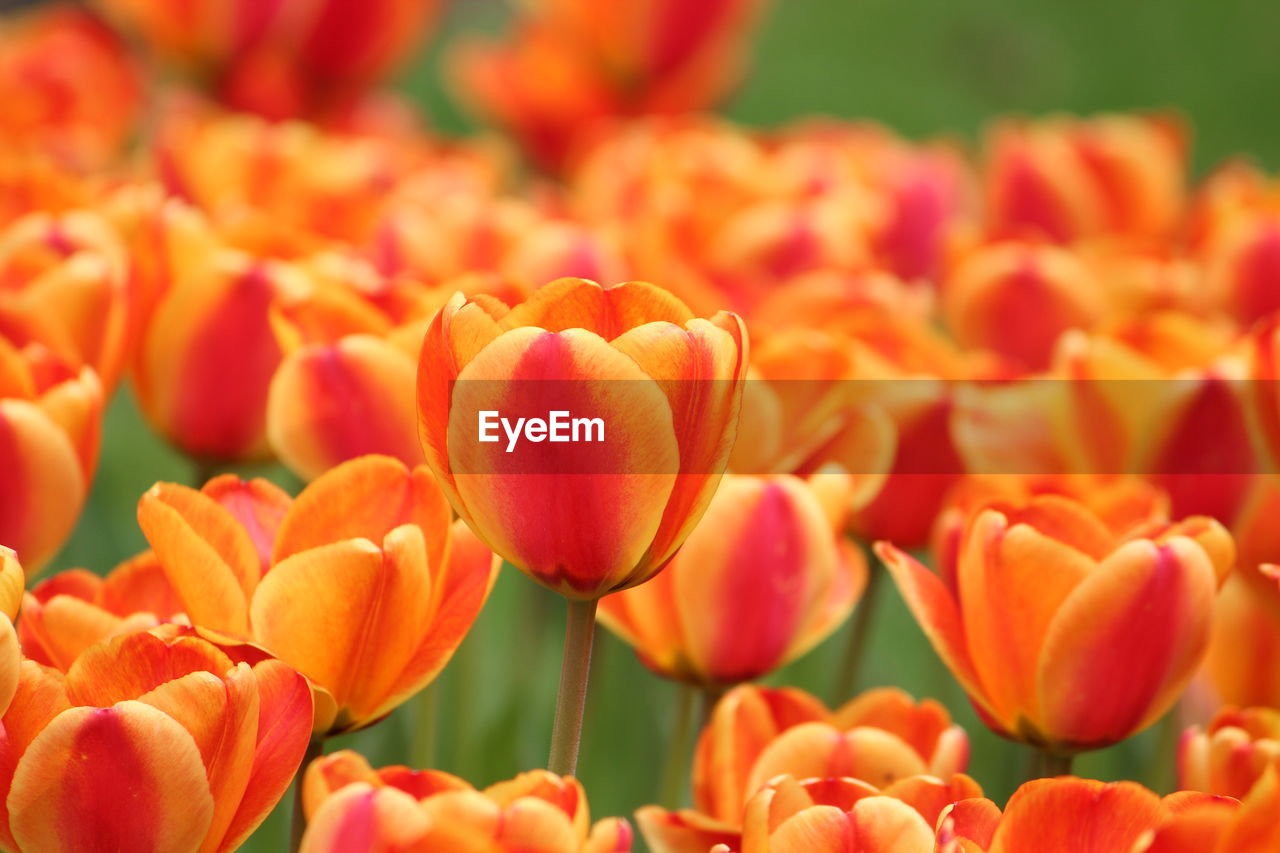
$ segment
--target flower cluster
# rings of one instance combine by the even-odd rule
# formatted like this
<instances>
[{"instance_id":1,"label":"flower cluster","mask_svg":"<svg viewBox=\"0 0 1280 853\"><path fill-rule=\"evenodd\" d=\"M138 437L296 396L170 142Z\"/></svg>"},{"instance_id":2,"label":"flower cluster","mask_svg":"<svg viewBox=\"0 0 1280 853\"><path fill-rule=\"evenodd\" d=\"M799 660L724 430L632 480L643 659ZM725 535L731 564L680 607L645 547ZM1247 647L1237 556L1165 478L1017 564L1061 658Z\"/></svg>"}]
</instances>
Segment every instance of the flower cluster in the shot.
<instances>
[{"instance_id":1,"label":"flower cluster","mask_svg":"<svg viewBox=\"0 0 1280 853\"><path fill-rule=\"evenodd\" d=\"M231 851L245 843L296 781L293 850L626 853L641 836L655 853L1275 853L1280 833L1280 505L1280 179L1239 161L1191 181L1186 127L1173 114L996 119L979 145L906 139L872 122L825 119L757 130L707 114L741 78L762 4L751 0L529 0L502 41L464 43L447 61L461 95L511 137L451 139L423 130L412 105L378 86L436 17L435 0L101 0L0 19L0 749L0 848L16 851ZM438 678L481 615L505 563L567 602L564 655L548 766L484 788L438 769L380 768L329 741L379 724ZM577 769L597 619L680 696L660 806L635 797L637 838L625 818L592 820ZM983 725L1034 753L1037 771L1001 807L967 771L973 749L959 709L885 685L853 695L870 647L870 612L888 579ZM124 455L107 411L133 402L152 431L192 464L192 483L159 482L136 497L139 552L115 566L68 567L57 558L89 500L99 459ZM1069 775L1074 757L1136 736L1163 718L1188 727L1176 749L1178 793ZM760 687L844 628L850 643L827 704L795 687ZM178 72L180 88L147 71L158 64Z\"/></svg>"}]
</instances>

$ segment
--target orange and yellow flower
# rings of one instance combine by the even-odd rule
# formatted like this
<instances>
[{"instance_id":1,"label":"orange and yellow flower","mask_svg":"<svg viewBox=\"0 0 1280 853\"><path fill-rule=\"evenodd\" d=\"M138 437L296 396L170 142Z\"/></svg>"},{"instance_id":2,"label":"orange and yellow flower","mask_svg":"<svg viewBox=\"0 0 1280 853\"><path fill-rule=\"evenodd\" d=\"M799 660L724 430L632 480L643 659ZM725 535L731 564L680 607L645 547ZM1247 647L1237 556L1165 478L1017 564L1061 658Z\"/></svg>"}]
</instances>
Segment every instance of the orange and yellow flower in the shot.
<instances>
[{"instance_id":1,"label":"orange and yellow flower","mask_svg":"<svg viewBox=\"0 0 1280 853\"><path fill-rule=\"evenodd\" d=\"M233 477L217 478L200 491L169 483L156 484L139 502L139 521L159 565L188 619L194 626L256 643L308 677L317 694L316 732L323 735L356 729L377 721L424 686L445 666L483 605L498 564L460 522L452 522L447 503L424 466L411 470L389 457L367 456L339 466L314 482L293 501L262 480L244 484Z\"/></svg>"},{"instance_id":2,"label":"orange and yellow flower","mask_svg":"<svg viewBox=\"0 0 1280 853\"><path fill-rule=\"evenodd\" d=\"M2 719L4 748L0 764L0 784L8 793L0 834L5 848L26 853L100 849L234 851L268 814L287 789L311 734L312 704L306 679L272 658L238 663L213 644L187 633L165 638L141 631L91 647L63 674L30 661L22 662L17 691Z\"/></svg>"},{"instance_id":3,"label":"orange and yellow flower","mask_svg":"<svg viewBox=\"0 0 1280 853\"><path fill-rule=\"evenodd\" d=\"M491 548L541 584L572 598L586 600L643 583L663 568L702 515L727 463L735 432L746 367L746 337L741 321L731 313L700 320L665 290L637 281L607 288L582 279L562 279L546 285L513 309L491 298L455 298L436 316L424 341L418 377L420 432L427 459L456 511ZM508 442L479 442L479 412L498 412L505 418L546 417L555 409L604 423L599 442L562 444L527 443L517 452L505 453Z\"/></svg>"},{"instance_id":4,"label":"orange and yellow flower","mask_svg":"<svg viewBox=\"0 0 1280 853\"><path fill-rule=\"evenodd\" d=\"M1234 564L1234 547L1227 532L1212 519L1194 518L1150 532L1150 538L1120 539L1080 503L1049 494L1033 498L1022 507L983 508L968 523L960 543L953 577L941 577L886 542L876 548L926 635L993 731L1053 752L1071 753L1117 742L1152 723L1174 703L1201 662L1207 649L1214 597L1220 581Z\"/></svg>"},{"instance_id":5,"label":"orange and yellow flower","mask_svg":"<svg viewBox=\"0 0 1280 853\"><path fill-rule=\"evenodd\" d=\"M1269 708L1238 709L1229 707L1220 710L1206 728L1193 727L1184 732L1178 749L1178 775L1180 788L1244 799L1270 766L1280 770L1280 710Z\"/></svg>"},{"instance_id":6,"label":"orange and yellow flower","mask_svg":"<svg viewBox=\"0 0 1280 853\"><path fill-rule=\"evenodd\" d=\"M867 567L861 552L841 535L847 487L828 488L832 496L792 475L761 477L725 475L702 520L664 571L643 585L603 598L599 612L601 621L633 647L647 667L668 678L715 685L754 680L807 652L844 622L865 588ZM817 475L820 480L848 480L839 474Z\"/></svg>"},{"instance_id":7,"label":"orange and yellow flower","mask_svg":"<svg viewBox=\"0 0 1280 853\"><path fill-rule=\"evenodd\" d=\"M349 853L357 843L362 850L447 850L453 853L629 853L632 835L630 825L622 818L608 818L591 825L585 791L577 780L538 769L478 791L460 778L436 771L412 771L404 767L373 768L355 752L343 751L316 760L308 766L303 782L304 803L309 822L301 846L302 853Z\"/></svg>"}]
</instances>

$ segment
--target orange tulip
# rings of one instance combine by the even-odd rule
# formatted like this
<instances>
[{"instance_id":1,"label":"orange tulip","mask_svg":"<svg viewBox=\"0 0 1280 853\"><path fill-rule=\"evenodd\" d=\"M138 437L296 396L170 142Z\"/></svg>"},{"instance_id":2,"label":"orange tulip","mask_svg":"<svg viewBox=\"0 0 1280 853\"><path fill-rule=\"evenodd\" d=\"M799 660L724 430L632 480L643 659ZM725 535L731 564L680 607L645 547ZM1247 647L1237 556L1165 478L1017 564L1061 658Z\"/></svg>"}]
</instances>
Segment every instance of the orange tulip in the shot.
<instances>
[{"instance_id":1,"label":"orange tulip","mask_svg":"<svg viewBox=\"0 0 1280 853\"><path fill-rule=\"evenodd\" d=\"M630 0L605 7L582 0L538 0L518 23L506 44L469 43L456 57L455 70L460 90L480 109L513 132L536 163L551 169L562 167L585 128L604 119L621 116L696 112L721 100L741 75L747 36L759 4L756 0L714 0L691 10L672 0Z\"/></svg>"},{"instance_id":2,"label":"orange tulip","mask_svg":"<svg viewBox=\"0 0 1280 853\"><path fill-rule=\"evenodd\" d=\"M1008 361L1016 369L1039 372L1048 368L1057 342L1062 333L1074 329L1092 330L1107 315L1107 293L1079 256L1066 248L1027 242L1002 241L979 246L964 254L942 282L943 311L949 328L964 346L987 348Z\"/></svg>"},{"instance_id":3,"label":"orange tulip","mask_svg":"<svg viewBox=\"0 0 1280 853\"><path fill-rule=\"evenodd\" d=\"M908 695L890 687L868 691L832 713L817 700L804 692L742 686L729 692L717 705L699 740L694 765L694 808L671 812L649 805L635 813L642 833L654 853L702 853L719 842L736 848L744 823L744 805L772 778L785 773L801 779L813 777L850 777L864 793L882 793L908 803L932 827L946 804L981 794L977 784L961 773L968 759L968 739L937 702L914 703Z\"/></svg>"},{"instance_id":4,"label":"orange tulip","mask_svg":"<svg viewBox=\"0 0 1280 853\"><path fill-rule=\"evenodd\" d=\"M357 729L377 721L432 680L447 663L482 606L498 564L460 522L451 523L448 505L424 466L413 470L388 457L368 456L338 466L311 484L292 504L271 486L219 477L199 492L176 484L157 484L139 501L139 521L160 566L188 618L196 626L252 641L309 677L317 693L316 731L319 736Z\"/></svg>"},{"instance_id":5,"label":"orange tulip","mask_svg":"<svg viewBox=\"0 0 1280 853\"><path fill-rule=\"evenodd\" d=\"M624 819L610 817L591 826L585 793L577 780L541 771L529 772L479 791L457 777L435 771L412 771L401 766L374 770L356 752L344 751L315 760L308 768L302 784L309 823L300 848L305 853L356 853L367 850L447 850L451 853L627 853L631 848L631 828Z\"/></svg>"},{"instance_id":6,"label":"orange tulip","mask_svg":"<svg viewBox=\"0 0 1280 853\"><path fill-rule=\"evenodd\" d=\"M1189 728L1182 736L1178 750L1178 775L1180 788L1244 799L1269 766L1280 768L1280 710L1265 708L1224 708L1218 712L1205 731L1196 726Z\"/></svg>"},{"instance_id":7,"label":"orange tulip","mask_svg":"<svg viewBox=\"0 0 1280 853\"><path fill-rule=\"evenodd\" d=\"M1185 133L1176 120L1165 116L1115 116L1086 119L1057 118L1034 123L1012 120L998 123L989 134L986 191L989 229L998 236L1038 235L1062 243L1103 235L1161 238L1168 235L1181 213L1187 171Z\"/></svg>"},{"instance_id":8,"label":"orange tulip","mask_svg":"<svg viewBox=\"0 0 1280 853\"><path fill-rule=\"evenodd\" d=\"M1065 755L1114 743L1156 721L1176 700L1206 653L1216 585L1234 561L1234 549L1222 526L1209 519L1189 519L1143 538L1121 540L1080 503L1054 496L1040 496L1019 507L982 509L967 525L958 550L954 577L942 578L886 542L875 546L920 626L994 732Z\"/></svg>"},{"instance_id":9,"label":"orange tulip","mask_svg":"<svg viewBox=\"0 0 1280 853\"><path fill-rule=\"evenodd\" d=\"M491 299L455 299L436 316L424 342L418 377L420 432L427 458L456 511L491 548L540 583L573 599L588 600L645 582L668 562L707 506L732 447L746 365L746 335L740 320L729 313L698 320L678 300L651 284L633 282L606 289L583 279L560 279L535 292L527 301L511 309ZM508 418L546 416L555 409L604 423L600 441L565 445L523 443L518 452L504 453L507 442L478 442L479 411L496 411Z\"/></svg>"},{"instance_id":10,"label":"orange tulip","mask_svg":"<svg viewBox=\"0 0 1280 853\"><path fill-rule=\"evenodd\" d=\"M633 646L645 665L664 677L706 684L730 684L753 680L805 653L844 623L866 584L866 564L860 552L843 538L817 489L788 474L761 478L728 475L721 483L704 517L664 572L646 584L602 599L600 621ZM843 506L836 506L836 519L843 517Z\"/></svg>"},{"instance_id":11,"label":"orange tulip","mask_svg":"<svg viewBox=\"0 0 1280 853\"><path fill-rule=\"evenodd\" d=\"M119 154L138 117L143 87L140 72L121 39L97 18L73 4L62 3L17 16L7 16L0 24L0 102L6 106L0 114L0 133L7 146L25 146L50 153L60 159L90 166L99 165Z\"/></svg>"},{"instance_id":12,"label":"orange tulip","mask_svg":"<svg viewBox=\"0 0 1280 853\"><path fill-rule=\"evenodd\" d=\"M14 552L0 545L0 614L4 614L0 621L0 714L4 713L16 693L20 679L20 670L23 655L18 635L14 630L13 623L17 616L22 600L25 573Z\"/></svg>"},{"instance_id":13,"label":"orange tulip","mask_svg":"<svg viewBox=\"0 0 1280 853\"><path fill-rule=\"evenodd\" d=\"M1141 838L1134 848L1135 853L1268 853L1280 848L1280 823L1275 819L1280 810L1280 772L1271 767L1240 804L1225 796L1207 799L1191 798L1151 832ZM1166 798L1166 802L1183 795L1176 794Z\"/></svg>"},{"instance_id":14,"label":"orange tulip","mask_svg":"<svg viewBox=\"0 0 1280 853\"><path fill-rule=\"evenodd\" d=\"M1276 276L1280 274L1280 204L1254 209L1238 209L1221 219L1210 233L1200 252L1200 258L1205 270L1206 287L1213 300L1242 324L1247 325L1270 316L1280 309L1280 290L1275 285Z\"/></svg>"},{"instance_id":15,"label":"orange tulip","mask_svg":"<svg viewBox=\"0 0 1280 853\"><path fill-rule=\"evenodd\" d=\"M0 469L6 473L4 487L0 489L0 542L14 549L30 573L35 573L51 558L72 531L84 501L96 466L103 404L102 386L92 369L72 367L39 345L28 345L20 349L9 343L0 331Z\"/></svg>"},{"instance_id":16,"label":"orange tulip","mask_svg":"<svg viewBox=\"0 0 1280 853\"><path fill-rule=\"evenodd\" d=\"M187 454L206 460L240 460L262 458L269 453L265 432L268 388L282 355L269 324L269 307L278 294L290 286L297 271L285 263L259 260L226 249L208 253L190 272L179 277L159 299L143 333L132 378L140 406L151 425Z\"/></svg>"},{"instance_id":17,"label":"orange tulip","mask_svg":"<svg viewBox=\"0 0 1280 853\"><path fill-rule=\"evenodd\" d=\"M134 309L126 253L111 225L94 212L76 211L55 216L43 213L31 214L13 223L0 237L0 307L31 315L35 340L71 363L93 366L108 393L113 390L126 360L131 353Z\"/></svg>"},{"instance_id":18,"label":"orange tulip","mask_svg":"<svg viewBox=\"0 0 1280 853\"><path fill-rule=\"evenodd\" d=\"M1212 709L1224 704L1244 707L1261 706L1280 709L1280 616L1273 600L1269 601L1242 579L1243 571L1228 580L1219 596L1215 609L1210 646L1203 667L1204 679L1212 695Z\"/></svg>"},{"instance_id":19,"label":"orange tulip","mask_svg":"<svg viewBox=\"0 0 1280 853\"><path fill-rule=\"evenodd\" d=\"M305 679L279 661L236 662L214 644L188 634L165 639L142 631L89 648L64 675L26 660L16 694L3 718L5 749L0 765L0 784L9 793L0 836L5 849L44 853L106 849L135 850L232 851L242 844L284 794L305 750L311 730L311 699Z\"/></svg>"},{"instance_id":20,"label":"orange tulip","mask_svg":"<svg viewBox=\"0 0 1280 853\"><path fill-rule=\"evenodd\" d=\"M98 6L128 29L138 33L159 57L182 68L234 108L259 113L274 119L302 116L328 116L346 109L403 58L421 36L439 5L435 0L318 0L300 8L290 5L263 7L252 0L194 2L123 0L98 0Z\"/></svg>"}]
</instances>

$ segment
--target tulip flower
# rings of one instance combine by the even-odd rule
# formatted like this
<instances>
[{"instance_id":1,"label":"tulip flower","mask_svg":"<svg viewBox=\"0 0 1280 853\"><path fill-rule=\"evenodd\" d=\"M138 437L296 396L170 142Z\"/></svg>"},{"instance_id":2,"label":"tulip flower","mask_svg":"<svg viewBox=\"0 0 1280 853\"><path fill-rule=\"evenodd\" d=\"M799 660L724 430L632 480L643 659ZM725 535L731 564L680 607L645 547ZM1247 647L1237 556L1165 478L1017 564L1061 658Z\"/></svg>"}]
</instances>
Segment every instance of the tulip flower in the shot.
<instances>
[{"instance_id":1,"label":"tulip flower","mask_svg":"<svg viewBox=\"0 0 1280 853\"><path fill-rule=\"evenodd\" d=\"M1090 330L1100 323L1108 311L1107 296L1100 283L1078 255L1064 248L1027 242L999 241L974 248L958 260L942 284L943 311L949 328L964 346L987 348L1007 360L1016 369L1038 372L1049 367L1057 340L1064 332L1075 329Z\"/></svg>"},{"instance_id":2,"label":"tulip flower","mask_svg":"<svg viewBox=\"0 0 1280 853\"><path fill-rule=\"evenodd\" d=\"M529 772L479 791L457 777L435 771L412 771L401 766L373 770L362 757L349 750L320 758L308 767L303 783L309 823L301 844L302 853L345 853L389 849L435 849L472 853L627 853L631 848L631 828L624 819L610 817L591 826L585 792L577 780L541 771Z\"/></svg>"},{"instance_id":3,"label":"tulip flower","mask_svg":"<svg viewBox=\"0 0 1280 853\"><path fill-rule=\"evenodd\" d=\"M239 847L282 797L306 748L311 728L311 696L304 678L277 660L235 661L216 645L189 634L165 638L141 631L88 648L64 676L31 661L23 662L16 694L3 717L7 748L0 764L0 782L8 792L7 807L0 823L0 845L24 853L109 849L134 850L230 851Z\"/></svg>"},{"instance_id":4,"label":"tulip flower","mask_svg":"<svg viewBox=\"0 0 1280 853\"><path fill-rule=\"evenodd\" d=\"M1176 223L1182 207L1187 168L1185 130L1168 116L1102 116L1090 119L1055 118L1040 122L1002 121L989 132L985 190L989 230L999 236L1038 235L1062 244L1102 235L1165 238Z\"/></svg>"},{"instance_id":5,"label":"tulip flower","mask_svg":"<svg viewBox=\"0 0 1280 853\"><path fill-rule=\"evenodd\" d=\"M477 614L489 591L496 563L459 522L451 523L447 503L423 466L412 471L388 457L367 456L336 467L305 489L290 505L270 486L219 478L200 491L165 482L154 487L139 501L139 521L165 577L191 624L256 643L310 678L317 695L316 733L321 737L368 726L413 695L444 667Z\"/></svg>"},{"instance_id":6,"label":"tulip flower","mask_svg":"<svg viewBox=\"0 0 1280 853\"><path fill-rule=\"evenodd\" d=\"M710 685L733 684L758 678L808 651L842 624L861 595L866 582L866 565L861 553L840 534L816 489L790 474L761 478L729 475L722 482L703 519L665 570L648 583L602 599L600 621L633 646L644 664L664 677ZM842 506L835 508L837 520L843 516Z\"/></svg>"},{"instance_id":7,"label":"tulip flower","mask_svg":"<svg viewBox=\"0 0 1280 853\"><path fill-rule=\"evenodd\" d=\"M1219 711L1205 730L1195 725L1184 732L1178 747L1178 781L1181 788L1244 799L1269 766L1280 768L1280 711L1268 708L1237 709L1228 707Z\"/></svg>"},{"instance_id":8,"label":"tulip flower","mask_svg":"<svg viewBox=\"0 0 1280 853\"><path fill-rule=\"evenodd\" d=\"M142 411L151 425L187 454L208 462L264 458L269 451L266 439L266 406L269 385L282 356L269 322L269 308L276 295L288 287L296 271L284 263L257 260L225 249L210 253L199 266L180 278L161 296L145 328L133 374L135 391ZM225 381L228 375L236 376L236 382Z\"/></svg>"},{"instance_id":9,"label":"tulip flower","mask_svg":"<svg viewBox=\"0 0 1280 853\"><path fill-rule=\"evenodd\" d=\"M24 571L15 554L11 549L0 546L0 611L4 618L0 619L0 715L7 708L18 688L22 658L18 634L14 630L13 623L17 616L21 604L25 579Z\"/></svg>"},{"instance_id":10,"label":"tulip flower","mask_svg":"<svg viewBox=\"0 0 1280 853\"><path fill-rule=\"evenodd\" d=\"M744 822L744 805L772 778L786 773L800 779L815 777L849 777L864 794L880 793L907 802L932 827L946 804L981 795L978 786L962 772L969 756L967 736L935 701L914 702L906 694L891 688L868 691L833 713L803 691L742 686L729 691L715 708L699 740L694 765L694 808L670 812L653 805L640 809L636 816L641 831L654 853L701 853L719 842L737 849Z\"/></svg>"},{"instance_id":11,"label":"tulip flower","mask_svg":"<svg viewBox=\"0 0 1280 853\"><path fill-rule=\"evenodd\" d=\"M24 146L44 151L62 160L97 167L118 155L135 124L141 104L143 87L140 71L122 40L96 17L74 4L61 3L19 15L6 15L0 26L0 102L6 105L0 117L0 133L7 147Z\"/></svg>"},{"instance_id":12,"label":"tulip flower","mask_svg":"<svg viewBox=\"0 0 1280 853\"><path fill-rule=\"evenodd\" d=\"M433 0L375 0L324 0L300 11L289 5L264 9L250 0L195 2L120 0L98 0L98 5L125 28L139 35L157 57L182 69L233 108L258 113L273 119L308 116L326 117L346 110L407 54L432 19L439 4Z\"/></svg>"},{"instance_id":13,"label":"tulip flower","mask_svg":"<svg viewBox=\"0 0 1280 853\"><path fill-rule=\"evenodd\" d=\"M1274 818L1280 810L1280 772L1273 768L1266 771L1262 778L1239 804L1227 796L1207 799L1190 798L1169 817L1135 844L1134 853L1267 853L1280 847L1280 823ZM1165 799L1166 803L1183 795L1176 794Z\"/></svg>"},{"instance_id":14,"label":"tulip flower","mask_svg":"<svg viewBox=\"0 0 1280 853\"><path fill-rule=\"evenodd\" d=\"M1203 667L1204 681L1210 689L1215 709L1219 705L1280 707L1280 616L1274 600L1269 600L1244 579L1245 572L1238 572L1225 584L1216 604L1209 648Z\"/></svg>"},{"instance_id":15,"label":"tulip flower","mask_svg":"<svg viewBox=\"0 0 1280 853\"><path fill-rule=\"evenodd\" d=\"M76 211L56 216L37 212L12 223L0 236L0 295L9 290L13 301L0 297L0 304L30 317L35 341L52 350L70 364L92 366L108 392L113 390L131 350L134 311L133 296L128 280L128 260L120 240L110 224L94 212Z\"/></svg>"},{"instance_id":16,"label":"tulip flower","mask_svg":"<svg viewBox=\"0 0 1280 853\"><path fill-rule=\"evenodd\" d=\"M632 282L606 288L582 279L560 279L536 291L527 301L511 309L495 300L454 298L434 319L423 344L418 380L419 430L428 461L457 512L489 547L538 582L570 599L561 694L553 740L553 770L568 776L575 770L596 603L601 595L639 585L664 568L705 510L728 460L735 433L747 360L745 330L737 316L722 313L710 320L695 318L679 300L649 283ZM480 413L516 418L549 417L554 410L601 425L592 443L528 444L519 454L504 452L499 441L482 442Z\"/></svg>"},{"instance_id":17,"label":"tulip flower","mask_svg":"<svg viewBox=\"0 0 1280 853\"><path fill-rule=\"evenodd\" d=\"M887 542L876 546L911 611L944 662L969 695L987 724L1000 735L1035 745L1059 764L1074 753L1115 743L1148 726L1172 706L1202 660L1208 643L1213 601L1219 581L1235 559L1229 535L1212 519L1189 519L1143 538L1120 539L1078 502L1054 496L1040 496L1019 507L985 508L970 520L961 541L953 577L940 577Z\"/></svg>"},{"instance_id":18,"label":"tulip flower","mask_svg":"<svg viewBox=\"0 0 1280 853\"><path fill-rule=\"evenodd\" d=\"M102 385L90 367L74 368L37 343L18 348L0 335L0 469L6 473L4 488L0 489L0 542L15 550L29 573L34 574L51 558L72 531L88 491L96 465L103 404Z\"/></svg>"}]
</instances>

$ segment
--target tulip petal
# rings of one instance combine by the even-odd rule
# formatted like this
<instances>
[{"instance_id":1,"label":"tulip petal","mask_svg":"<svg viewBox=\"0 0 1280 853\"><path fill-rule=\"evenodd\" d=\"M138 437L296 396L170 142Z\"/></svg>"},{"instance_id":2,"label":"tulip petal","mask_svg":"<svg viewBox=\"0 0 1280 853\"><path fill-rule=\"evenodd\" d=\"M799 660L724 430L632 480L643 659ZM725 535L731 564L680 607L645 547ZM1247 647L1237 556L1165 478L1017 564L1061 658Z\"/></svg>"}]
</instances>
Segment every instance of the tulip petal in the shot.
<instances>
[{"instance_id":1,"label":"tulip petal","mask_svg":"<svg viewBox=\"0 0 1280 853\"><path fill-rule=\"evenodd\" d=\"M108 707L118 702L139 698L166 683L195 672L206 672L220 677L234 666L229 657L210 643L194 638L180 638L171 642L145 632L121 636L91 647L72 664L66 676L66 688L69 699L75 704Z\"/></svg>"},{"instance_id":2,"label":"tulip petal","mask_svg":"<svg viewBox=\"0 0 1280 853\"><path fill-rule=\"evenodd\" d=\"M720 842L737 848L741 833L735 825L718 821L700 812L691 810L668 811L657 806L644 806L634 813L641 834L652 853L704 853Z\"/></svg>"},{"instance_id":3,"label":"tulip petal","mask_svg":"<svg viewBox=\"0 0 1280 853\"><path fill-rule=\"evenodd\" d=\"M695 318L689 308L668 291L646 282L632 281L606 288L586 279L566 277L549 283L536 290L527 300L513 308L501 324L508 329L524 326L538 327L551 332L560 332L572 329L584 329L611 341L630 330L648 323L665 322L681 326Z\"/></svg>"},{"instance_id":4,"label":"tulip petal","mask_svg":"<svg viewBox=\"0 0 1280 853\"><path fill-rule=\"evenodd\" d=\"M414 798L394 788L375 788L363 783L355 783L339 791L322 803L307 826L299 853L349 853L354 850L381 853L413 849L411 845L422 842L432 823Z\"/></svg>"},{"instance_id":5,"label":"tulip petal","mask_svg":"<svg viewBox=\"0 0 1280 853\"><path fill-rule=\"evenodd\" d=\"M128 701L111 708L74 707L60 714L38 735L19 761L7 802L14 839L21 849L73 853L88 850L110 849L142 852L199 849L215 811L198 750L188 731L161 711L139 702Z\"/></svg>"},{"instance_id":6,"label":"tulip petal","mask_svg":"<svg viewBox=\"0 0 1280 853\"><path fill-rule=\"evenodd\" d=\"M1041 853L1112 853L1131 850L1136 840L1163 818L1165 812L1158 796L1132 782L1106 783L1069 777L1055 779L1041 779L1024 784L1012 796L992 840L990 853L1024 853L1030 849Z\"/></svg>"},{"instance_id":7,"label":"tulip petal","mask_svg":"<svg viewBox=\"0 0 1280 853\"><path fill-rule=\"evenodd\" d=\"M883 788L898 780L927 773L928 769L920 755L900 738L888 732L872 728L858 728L842 733L829 724L816 722L798 725L783 732L760 752L748 779L747 792L752 793L773 777L787 774L799 779L837 777L847 777L864 781L878 788Z\"/></svg>"},{"instance_id":8,"label":"tulip petal","mask_svg":"<svg viewBox=\"0 0 1280 853\"><path fill-rule=\"evenodd\" d=\"M211 480L202 487L201 491L212 498L232 515L247 532L258 553L263 573L269 567L278 530L292 503L290 495L269 481L261 478L244 481L233 475L222 475Z\"/></svg>"},{"instance_id":9,"label":"tulip petal","mask_svg":"<svg viewBox=\"0 0 1280 853\"><path fill-rule=\"evenodd\" d=\"M1216 576L1205 550L1187 538L1175 537L1160 546L1141 539L1127 544L1105 560L1070 596L1054 618L1045 639L1038 668L1038 686L1045 731L1061 742L1082 746L1119 741L1158 718L1176 698L1201 661L1207 647Z\"/></svg>"},{"instance_id":10,"label":"tulip petal","mask_svg":"<svg viewBox=\"0 0 1280 853\"><path fill-rule=\"evenodd\" d=\"M18 399L0 399L0 470L6 471L4 487L0 489L0 542L14 549L28 571L34 573L49 560L72 531L86 494L86 483L74 448L65 433L34 404Z\"/></svg>"}]
</instances>

